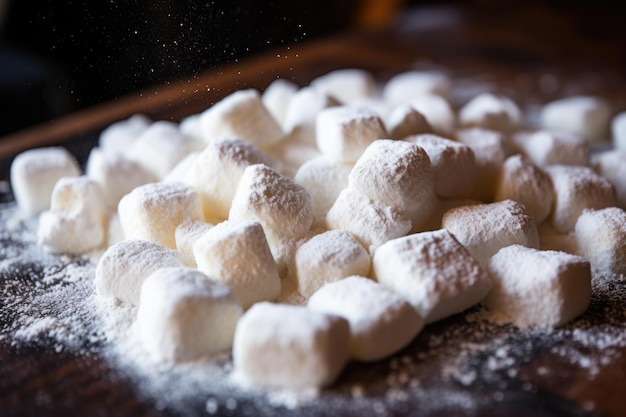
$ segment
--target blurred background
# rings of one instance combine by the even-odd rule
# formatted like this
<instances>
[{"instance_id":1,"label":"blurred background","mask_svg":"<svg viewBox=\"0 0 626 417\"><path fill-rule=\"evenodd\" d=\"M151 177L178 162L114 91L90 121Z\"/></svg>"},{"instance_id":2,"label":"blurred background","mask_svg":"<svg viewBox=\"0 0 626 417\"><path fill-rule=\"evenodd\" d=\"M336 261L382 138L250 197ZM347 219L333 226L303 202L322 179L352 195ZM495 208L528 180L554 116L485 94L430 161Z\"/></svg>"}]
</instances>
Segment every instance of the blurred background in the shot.
<instances>
[{"instance_id":1,"label":"blurred background","mask_svg":"<svg viewBox=\"0 0 626 417\"><path fill-rule=\"evenodd\" d=\"M166 83L267 49L298 42L333 33L351 26L358 15L359 1L316 0L312 1L277 0L268 1L246 0L241 1L219 0L139 0L111 1L71 0L0 0L0 101L2 109L0 116L0 135L150 86Z\"/></svg>"},{"instance_id":2,"label":"blurred background","mask_svg":"<svg viewBox=\"0 0 626 417\"><path fill-rule=\"evenodd\" d=\"M273 48L302 42L348 30L370 29L386 25L415 7L471 7L490 11L492 17L497 19L498 11L524 6L530 3L557 16L567 17L576 11L588 21L596 18L602 37L613 30L601 20L604 15L621 15L606 1L585 2L493 1L342 0L271 0L267 1L247 0L107 0L0 0L0 136L59 117L65 114L153 86L171 82ZM598 36L597 29L591 29L589 36ZM590 30L587 23L581 30Z\"/></svg>"}]
</instances>

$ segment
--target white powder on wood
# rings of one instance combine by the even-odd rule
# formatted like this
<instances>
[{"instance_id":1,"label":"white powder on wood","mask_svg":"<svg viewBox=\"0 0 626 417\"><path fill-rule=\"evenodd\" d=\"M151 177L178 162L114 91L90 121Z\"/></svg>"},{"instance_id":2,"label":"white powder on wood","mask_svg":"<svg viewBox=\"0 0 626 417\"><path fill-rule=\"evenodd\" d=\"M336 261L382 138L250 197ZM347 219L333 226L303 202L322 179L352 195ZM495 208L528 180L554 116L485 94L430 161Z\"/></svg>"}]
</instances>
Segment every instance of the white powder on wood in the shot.
<instances>
[{"instance_id":1,"label":"white powder on wood","mask_svg":"<svg viewBox=\"0 0 626 417\"><path fill-rule=\"evenodd\" d=\"M522 332L485 320L485 313L477 308L458 316L428 326L411 345L389 359L370 364L351 363L332 387L315 395L281 390L259 392L242 390L230 378L232 363L229 355L175 366L158 365L150 361L137 340L132 325L136 309L93 298L94 262L88 258L57 257L41 251L35 244L34 222L22 219L13 205L0 206L0 285L2 289L3 308L0 312L0 344L11 349L34 344L53 351L67 350L84 356L95 355L104 358L136 384L141 393L154 402L155 408L181 415L237 413L255 415L283 415L295 411L304 416L325 414L378 415L396 415L419 407L423 414L465 412L484 410L486 398L506 402L516 393L532 399L538 389L535 384L517 379L535 356L546 355L553 359L534 371L547 379L565 365L576 369L577 374L590 379L612 366L626 346L626 310L622 301L626 295L625 278L608 275L594 276L592 305L580 319L564 327L549 331L530 328Z\"/></svg>"},{"instance_id":2,"label":"white powder on wood","mask_svg":"<svg viewBox=\"0 0 626 417\"><path fill-rule=\"evenodd\" d=\"M390 416L409 412L417 407L426 415L430 413L481 412L489 401L507 402L516 396L532 398L538 391L538 386L519 377L537 355L547 355L558 363L575 368L580 375L590 379L600 374L617 360L626 346L626 309L623 305L626 289L624 277L594 276L594 294L590 308L580 319L555 330L526 329L522 332L512 327L492 323L487 313L477 308L452 318L427 326L411 345L389 359L369 364L351 362L332 387L319 393L295 393L288 390L244 391L231 380L232 363L229 355L175 366L158 365L150 361L136 338L132 325L136 309L93 298L94 262L88 258L55 257L42 251L36 246L31 222L19 220L13 205L1 207L0 283L4 297L1 311L0 344L17 348L22 345L39 345L54 351L68 350L79 355L102 357L135 383L139 392L154 403L154 408L178 415L237 413L255 415L282 415L295 412L304 416L339 414ZM535 371L539 377L548 378L559 370L547 362Z\"/></svg>"},{"instance_id":3,"label":"white powder on wood","mask_svg":"<svg viewBox=\"0 0 626 417\"><path fill-rule=\"evenodd\" d=\"M623 304L626 288L624 276L594 275L591 305L583 316L565 326L552 330L528 328L522 331L487 320L484 312L477 308L430 325L407 347L392 357L375 363L351 362L334 385L318 393L294 393L289 390L263 391L244 391L231 381L232 363L230 355L174 366L158 366L148 360L135 335L133 324L136 307L121 305L112 300L98 300L92 296L96 253L77 258L53 256L42 251L36 245L36 221L22 217L13 204L2 204L0 210L0 350L19 349L24 346L36 346L47 351L67 351L80 356L102 358L132 382L157 410L172 415L243 415L266 416L297 414L303 416L336 415L365 415L388 416L413 414L426 415L481 415L493 410L505 410L497 404L521 404L541 407L541 383L567 369L571 378L591 380L619 362L626 347L626 308ZM580 393L581 407L590 412L597 406L595 400ZM571 411L571 405L551 402L555 415ZM289 291L284 291L279 300L301 301ZM562 397L567 396L566 388L552 386ZM7 182L0 182L0 192L8 192ZM0 201L8 201L3 195Z\"/></svg>"}]
</instances>

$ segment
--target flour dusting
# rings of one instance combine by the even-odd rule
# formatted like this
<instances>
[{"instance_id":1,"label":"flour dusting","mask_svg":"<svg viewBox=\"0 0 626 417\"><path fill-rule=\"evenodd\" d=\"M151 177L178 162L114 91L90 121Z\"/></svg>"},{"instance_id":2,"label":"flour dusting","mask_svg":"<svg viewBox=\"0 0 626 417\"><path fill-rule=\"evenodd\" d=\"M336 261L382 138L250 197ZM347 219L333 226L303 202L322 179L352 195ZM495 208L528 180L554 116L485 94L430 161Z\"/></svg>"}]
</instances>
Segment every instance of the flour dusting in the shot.
<instances>
[{"instance_id":1,"label":"flour dusting","mask_svg":"<svg viewBox=\"0 0 626 417\"><path fill-rule=\"evenodd\" d=\"M136 308L96 299L93 292L96 261L99 253L79 257L55 256L36 245L34 220L22 218L13 203L0 206L0 283L2 294L0 345L12 349L35 345L54 352L68 351L77 355L102 357L136 385L139 392L154 403L155 408L179 415L291 415L315 416L328 414L389 416L418 411L416 415L443 413L478 413L503 402L532 401L542 389L523 377L529 363L536 357L549 358L533 370L538 378L550 378L565 364L591 380L620 359L626 346L626 307L622 304L626 293L626 282L623 276L596 274L593 280L592 304L582 317L567 325L554 330L529 328L521 330L501 322L479 307L426 327L410 345L389 359L370 363L351 362L334 385L319 392L244 389L232 379L232 357L228 354L177 365L160 365L151 361L138 340L133 326ZM593 402L584 403L585 409L593 410Z\"/></svg>"}]
</instances>

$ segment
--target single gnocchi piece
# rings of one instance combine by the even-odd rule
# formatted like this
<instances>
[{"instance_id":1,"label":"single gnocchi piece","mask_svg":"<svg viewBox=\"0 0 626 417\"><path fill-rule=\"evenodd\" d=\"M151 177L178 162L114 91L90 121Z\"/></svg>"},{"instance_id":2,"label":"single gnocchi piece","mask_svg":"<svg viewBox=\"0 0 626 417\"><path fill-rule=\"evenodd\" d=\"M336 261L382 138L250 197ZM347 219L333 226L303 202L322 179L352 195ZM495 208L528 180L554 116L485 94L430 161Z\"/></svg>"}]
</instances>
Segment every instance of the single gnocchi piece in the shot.
<instances>
[{"instance_id":1,"label":"single gnocchi piece","mask_svg":"<svg viewBox=\"0 0 626 417\"><path fill-rule=\"evenodd\" d=\"M158 121L153 123L141 133L133 143L131 148L127 152L129 158L135 161L159 180L165 178L176 165L192 152L198 151L204 147L204 143L182 133L175 123L164 121Z\"/></svg>"},{"instance_id":2,"label":"single gnocchi piece","mask_svg":"<svg viewBox=\"0 0 626 417\"><path fill-rule=\"evenodd\" d=\"M142 114L135 114L127 119L121 120L113 123L104 129L99 136L99 146L104 151L108 153L119 153L128 156L128 153L137 138L151 125L152 121L146 116Z\"/></svg>"},{"instance_id":3,"label":"single gnocchi piece","mask_svg":"<svg viewBox=\"0 0 626 417\"><path fill-rule=\"evenodd\" d=\"M148 240L173 249L176 248L175 231L177 226L186 221L203 220L202 207L200 198L193 188L180 183L167 183L160 182L146 184L136 188L121 199L118 208L119 219L126 238Z\"/></svg>"},{"instance_id":4,"label":"single gnocchi piece","mask_svg":"<svg viewBox=\"0 0 626 417\"><path fill-rule=\"evenodd\" d=\"M329 231L316 235L298 247L295 254L295 273L298 284L298 290L300 294L307 298L320 288L329 283L337 281L352 275L360 275L367 276L369 273L371 260L368 252L349 232L340 229Z\"/></svg>"},{"instance_id":5,"label":"single gnocchi piece","mask_svg":"<svg viewBox=\"0 0 626 417\"><path fill-rule=\"evenodd\" d=\"M326 226L330 229L344 229L348 231L372 254L378 246L391 239L403 236L410 232L412 225L411 220L395 208L372 199L360 192L348 187L341 192L333 205L328 212L326 218Z\"/></svg>"},{"instance_id":6,"label":"single gnocchi piece","mask_svg":"<svg viewBox=\"0 0 626 417\"><path fill-rule=\"evenodd\" d=\"M480 128L467 128L456 131L456 139L460 142L470 147L474 153L476 168L476 173L475 184L472 192L471 197L485 201L492 201L494 196L497 183L499 181L501 168L503 164L510 152L509 142L503 133L491 130Z\"/></svg>"},{"instance_id":7,"label":"single gnocchi piece","mask_svg":"<svg viewBox=\"0 0 626 417\"><path fill-rule=\"evenodd\" d=\"M313 210L310 196L305 189L288 178L284 177L265 165L256 164L249 166L245 169L234 196L229 214L229 220L255 220L261 223L274 258L279 265L279 269L283 271L292 259L295 243L309 231L313 222Z\"/></svg>"},{"instance_id":8,"label":"single gnocchi piece","mask_svg":"<svg viewBox=\"0 0 626 417\"><path fill-rule=\"evenodd\" d=\"M408 71L397 74L390 78L385 84L382 94L385 100L395 104L401 104L409 102L417 96L427 94L438 95L446 98L450 95L452 82L444 73L429 71L417 71Z\"/></svg>"},{"instance_id":9,"label":"single gnocchi piece","mask_svg":"<svg viewBox=\"0 0 626 417\"><path fill-rule=\"evenodd\" d=\"M479 127L492 130L508 132L518 129L522 124L522 113L517 104L507 97L496 95L489 93L484 93L474 97L459 110L459 124L465 127Z\"/></svg>"},{"instance_id":10,"label":"single gnocchi piece","mask_svg":"<svg viewBox=\"0 0 626 417\"><path fill-rule=\"evenodd\" d=\"M372 74L362 69L354 68L348 68L344 69L334 70L316 78L310 82L310 86L338 99L341 103L350 104L365 99L374 97L377 92L377 87L376 82Z\"/></svg>"},{"instance_id":11,"label":"single gnocchi piece","mask_svg":"<svg viewBox=\"0 0 626 417\"><path fill-rule=\"evenodd\" d=\"M433 130L425 116L408 104L404 104L397 107L386 117L385 122L390 138L397 140L401 140L412 135L433 133Z\"/></svg>"},{"instance_id":12,"label":"single gnocchi piece","mask_svg":"<svg viewBox=\"0 0 626 417\"><path fill-rule=\"evenodd\" d=\"M432 134L411 135L404 139L422 148L428 156L433 173L434 192L437 196L445 198L455 198L468 197L472 193L475 183L477 171L474 152L470 147L464 144Z\"/></svg>"},{"instance_id":13,"label":"single gnocchi piece","mask_svg":"<svg viewBox=\"0 0 626 417\"><path fill-rule=\"evenodd\" d=\"M237 137L247 141L253 145L260 148L266 147L278 141L284 134L280 125L272 116L263 103L260 93L254 89L244 89L232 93L210 107L201 114L200 122L205 142L209 143L215 140L233 137Z\"/></svg>"},{"instance_id":14,"label":"single gnocchi piece","mask_svg":"<svg viewBox=\"0 0 626 417\"><path fill-rule=\"evenodd\" d=\"M611 122L611 130L612 142L615 149L623 151L626 151L626 110L614 116Z\"/></svg>"},{"instance_id":15,"label":"single gnocchi piece","mask_svg":"<svg viewBox=\"0 0 626 417\"><path fill-rule=\"evenodd\" d=\"M348 186L349 176L353 166L349 164L342 164L324 156L317 156L302 164L295 175L294 181L302 186L307 190L311 197L314 219L313 226L318 228L324 227L327 214L342 190Z\"/></svg>"},{"instance_id":16,"label":"single gnocchi piece","mask_svg":"<svg viewBox=\"0 0 626 417\"><path fill-rule=\"evenodd\" d=\"M425 150L412 142L383 139L375 141L369 145L357 161L349 175L348 187L363 194L374 201L396 209L405 217L411 220L413 229L418 229L429 217L436 203L434 177L431 162Z\"/></svg>"},{"instance_id":17,"label":"single gnocchi piece","mask_svg":"<svg viewBox=\"0 0 626 417\"><path fill-rule=\"evenodd\" d=\"M159 269L151 273L142 284L135 328L141 343L152 359L158 362L172 363L192 361L224 351L232 347L237 322L243 313L242 307L234 294L227 285L213 281L196 269L179 267L171 267Z\"/></svg>"},{"instance_id":18,"label":"single gnocchi piece","mask_svg":"<svg viewBox=\"0 0 626 417\"><path fill-rule=\"evenodd\" d=\"M283 127L286 133L292 133L298 130L304 142L315 144L316 138L316 121L318 113L327 108L339 106L343 104L335 98L318 89L311 87L303 87L296 91L289 103L289 107L286 111Z\"/></svg>"},{"instance_id":19,"label":"single gnocchi piece","mask_svg":"<svg viewBox=\"0 0 626 417\"><path fill-rule=\"evenodd\" d=\"M382 359L395 353L407 345L423 328L424 320L405 298L392 290L368 278L361 276L351 276L338 281L325 285L314 293L309 300L307 306L314 310L341 316L347 319L350 325L351 337L351 345L350 354L352 358L362 361L374 361Z\"/></svg>"},{"instance_id":20,"label":"single gnocchi piece","mask_svg":"<svg viewBox=\"0 0 626 417\"><path fill-rule=\"evenodd\" d=\"M60 179L55 186L51 198L51 207L40 215L37 234L39 244L56 253L73 254L81 254L100 247L106 242L108 216L103 192L99 184L86 176L79 177L65 177Z\"/></svg>"},{"instance_id":21,"label":"single gnocchi piece","mask_svg":"<svg viewBox=\"0 0 626 417\"><path fill-rule=\"evenodd\" d=\"M488 269L493 281L493 286L483 304L494 313L522 328L533 326L550 328L560 326L576 318L586 310L591 300L591 275L589 262L578 256L556 251L543 251L518 245L512 245L502 249L489 260Z\"/></svg>"},{"instance_id":22,"label":"single gnocchi piece","mask_svg":"<svg viewBox=\"0 0 626 417\"><path fill-rule=\"evenodd\" d=\"M547 173L532 163L526 158L518 154L507 158L502 167L500 175L500 179L496 187L495 200L500 201L510 199L518 202L524 205L537 224L539 224L548 218L551 211L554 197L554 193L551 180Z\"/></svg>"},{"instance_id":23,"label":"single gnocchi piece","mask_svg":"<svg viewBox=\"0 0 626 417\"><path fill-rule=\"evenodd\" d=\"M597 173L608 180L613 186L616 192L617 204L621 209L626 209L626 150L613 149L608 151L598 153L593 156L592 161L592 166Z\"/></svg>"},{"instance_id":24,"label":"single gnocchi piece","mask_svg":"<svg viewBox=\"0 0 626 417\"><path fill-rule=\"evenodd\" d=\"M373 257L373 267L375 278L382 284L406 298L428 324L461 312L482 301L491 287L491 281L486 271L464 246L448 230L442 229L437 231L418 233L389 241L378 248Z\"/></svg>"},{"instance_id":25,"label":"single gnocchi piece","mask_svg":"<svg viewBox=\"0 0 626 417\"><path fill-rule=\"evenodd\" d=\"M444 136L451 134L455 129L457 122L456 114L447 99L439 95L433 94L423 94L412 98L408 104L415 108L419 112L424 115L429 123L437 134Z\"/></svg>"},{"instance_id":26,"label":"single gnocchi piece","mask_svg":"<svg viewBox=\"0 0 626 417\"><path fill-rule=\"evenodd\" d=\"M517 149L534 163L540 167L546 167L552 165L557 165L588 166L590 162L590 147L588 141L581 135L568 132L554 132L541 130L534 132L522 132L513 136L513 144Z\"/></svg>"},{"instance_id":27,"label":"single gnocchi piece","mask_svg":"<svg viewBox=\"0 0 626 417\"><path fill-rule=\"evenodd\" d=\"M540 122L543 128L549 130L569 132L582 135L592 142L597 142L608 138L611 113L611 109L607 101L598 97L590 96L574 96L556 100L546 104L542 109L540 115Z\"/></svg>"},{"instance_id":28,"label":"single gnocchi piece","mask_svg":"<svg viewBox=\"0 0 626 417\"><path fill-rule=\"evenodd\" d=\"M114 299L129 305L139 305L141 287L145 279L153 272L159 269L169 267L185 267L183 256L177 251L149 241L133 239L127 239L114 244L105 251L98 262L96 269L94 283L96 295L104 299Z\"/></svg>"},{"instance_id":29,"label":"single gnocchi piece","mask_svg":"<svg viewBox=\"0 0 626 417\"><path fill-rule=\"evenodd\" d=\"M263 92L261 96L262 101L268 111L280 125L284 127L287 113L291 104L291 100L298 90L298 85L291 81L284 78L277 78L269 84Z\"/></svg>"},{"instance_id":30,"label":"single gnocchi piece","mask_svg":"<svg viewBox=\"0 0 626 417\"><path fill-rule=\"evenodd\" d=\"M197 265L193 251L193 246L203 235L214 227L213 224L199 220L188 220L190 221L185 221L177 226L175 230L175 234L176 250L181 253L181 254L185 260L185 264L191 267L196 267Z\"/></svg>"},{"instance_id":31,"label":"single gnocchi piece","mask_svg":"<svg viewBox=\"0 0 626 417\"><path fill-rule=\"evenodd\" d=\"M214 280L225 284L232 288L245 310L255 303L262 301L274 301L280 293L281 285L278 269L268 245L262 225L258 221L234 220L220 223L201 236L193 246L193 253L199 270Z\"/></svg>"},{"instance_id":32,"label":"single gnocchi piece","mask_svg":"<svg viewBox=\"0 0 626 417\"><path fill-rule=\"evenodd\" d=\"M241 139L233 138L217 139L209 143L196 159L190 173L191 177L190 182L201 197L204 215L208 219L222 220L227 219L236 190L246 168L251 165L258 164L271 165L269 156L254 146Z\"/></svg>"},{"instance_id":33,"label":"single gnocchi piece","mask_svg":"<svg viewBox=\"0 0 626 417\"><path fill-rule=\"evenodd\" d=\"M12 191L19 209L28 216L34 216L50 207L50 200L55 186L58 180L63 177L77 177L81 175L81 171L77 161L64 147L47 147L24 151L16 156L11 165L10 171Z\"/></svg>"},{"instance_id":34,"label":"single gnocchi piece","mask_svg":"<svg viewBox=\"0 0 626 417\"><path fill-rule=\"evenodd\" d=\"M339 106L325 109L317 113L316 126L316 139L319 150L325 155L339 162L348 163L356 161L370 144L376 140L386 138L387 134L383 121L378 114L366 108L358 107Z\"/></svg>"},{"instance_id":35,"label":"single gnocchi piece","mask_svg":"<svg viewBox=\"0 0 626 417\"><path fill-rule=\"evenodd\" d=\"M626 274L626 213L622 208L610 207L598 210L585 210L577 219L574 230L575 238L581 255L588 260L595 271L614 274Z\"/></svg>"},{"instance_id":36,"label":"single gnocchi piece","mask_svg":"<svg viewBox=\"0 0 626 417\"><path fill-rule=\"evenodd\" d=\"M236 327L233 350L233 358L235 378L245 385L260 387L300 389L320 389L333 383L346 365L350 347L350 329L348 321L341 317L320 312L300 306L264 302L256 304L243 315Z\"/></svg>"},{"instance_id":37,"label":"single gnocchi piece","mask_svg":"<svg viewBox=\"0 0 626 417\"><path fill-rule=\"evenodd\" d=\"M157 177L137 162L125 156L124 154L115 152L107 152L98 147L91 150L88 158L85 172L88 177L99 183L102 189L105 203L110 210L116 210L120 199L135 188L145 184L157 181Z\"/></svg>"},{"instance_id":38,"label":"single gnocchi piece","mask_svg":"<svg viewBox=\"0 0 626 417\"><path fill-rule=\"evenodd\" d=\"M533 248L539 248L539 237L536 223L523 205L512 200L505 200L497 203L472 205L454 208L445 213L442 220L442 226L455 236L483 266L487 265L490 258L502 248L510 245L517 244Z\"/></svg>"},{"instance_id":39,"label":"single gnocchi piece","mask_svg":"<svg viewBox=\"0 0 626 417\"><path fill-rule=\"evenodd\" d=\"M599 209L616 206L616 191L607 179L597 174L589 167L555 165L545 169L550 176L555 194L553 207L550 217L553 226L559 233L566 233L573 230L578 218L585 209Z\"/></svg>"}]
</instances>

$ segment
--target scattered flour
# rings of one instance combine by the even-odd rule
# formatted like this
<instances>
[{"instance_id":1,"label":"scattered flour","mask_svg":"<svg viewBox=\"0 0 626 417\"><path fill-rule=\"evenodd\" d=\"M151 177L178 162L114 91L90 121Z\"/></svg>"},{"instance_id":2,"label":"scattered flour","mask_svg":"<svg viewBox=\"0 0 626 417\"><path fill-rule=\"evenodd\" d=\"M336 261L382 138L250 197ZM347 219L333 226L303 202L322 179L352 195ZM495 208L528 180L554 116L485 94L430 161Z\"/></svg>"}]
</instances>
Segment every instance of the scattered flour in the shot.
<instances>
[{"instance_id":1,"label":"scattered flour","mask_svg":"<svg viewBox=\"0 0 626 417\"><path fill-rule=\"evenodd\" d=\"M350 362L334 385L321 391L296 392L287 389L263 391L241 388L231 377L233 366L230 353L183 364L169 365L152 362L139 342L133 325L137 307L119 305L115 301L94 298L95 265L101 253L94 252L77 257L52 255L37 246L36 220L23 217L13 203L1 203L0 208L0 349L9 351L32 347L53 352L66 351L81 357L103 359L135 386L159 411L182 416L213 415L287 416L295 414L305 416L341 415L345 416L450 415L472 415L497 414L492 410L510 411L512 406L541 407L545 394L542 384L566 368L579 379L586 378L591 381L621 359L626 348L626 281L624 276L597 273L593 276L591 305L580 318L562 327L551 330L532 328L520 330L477 307L427 326L413 342L390 358L371 363ZM297 284L284 285L279 300L300 304L306 301L288 290ZM571 412L571 404L551 403L554 415L583 415ZM465 101L476 93L476 85L471 83L453 93L468 96L454 101ZM593 400L582 398L584 411L593 411L596 406ZM0 181L0 194L9 192L8 182ZM556 393L567 398L566 389L555 386ZM500 404L510 404L508 408L498 408ZM0 201L10 201L3 194Z\"/></svg>"},{"instance_id":2,"label":"scattered flour","mask_svg":"<svg viewBox=\"0 0 626 417\"><path fill-rule=\"evenodd\" d=\"M156 410L166 410L176 415L291 415L296 409L299 415L312 416L333 414L391 416L419 409L419 415L481 412L498 403L523 400L532 401L540 391L536 384L521 377L530 361L540 356L549 357L535 371L538 378L550 378L565 364L591 380L619 359L626 344L626 310L622 301L626 295L626 281L623 276L594 275L592 304L582 318L555 330L527 329L520 331L506 324L500 324L486 312L477 308L430 325L406 348L388 359L372 363L351 362L333 387L317 392L281 390L259 391L242 389L231 379L232 359L228 354L184 364L165 365L152 362L138 341L133 326L136 308L120 306L113 301L96 300L93 294L95 263L89 256L79 258L54 256L37 247L32 221L20 217L13 204L0 206L0 286L3 294L0 315L0 345L9 350L32 344L59 352L65 350L81 355L103 357L137 386L140 393L153 401Z\"/></svg>"}]
</instances>

